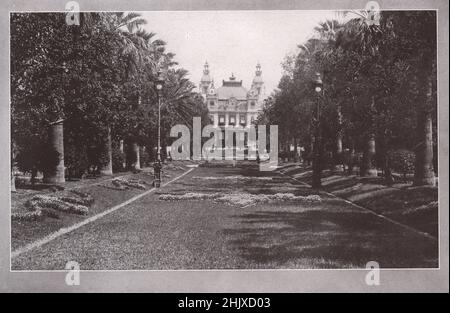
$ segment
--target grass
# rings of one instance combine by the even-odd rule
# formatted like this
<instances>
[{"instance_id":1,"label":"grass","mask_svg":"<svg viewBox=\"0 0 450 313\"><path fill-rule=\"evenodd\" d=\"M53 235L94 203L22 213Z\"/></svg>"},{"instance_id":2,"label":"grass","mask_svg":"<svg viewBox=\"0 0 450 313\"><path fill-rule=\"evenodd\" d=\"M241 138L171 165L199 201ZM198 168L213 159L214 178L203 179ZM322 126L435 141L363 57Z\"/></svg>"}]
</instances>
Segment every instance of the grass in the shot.
<instances>
[{"instance_id":1,"label":"grass","mask_svg":"<svg viewBox=\"0 0 450 313\"><path fill-rule=\"evenodd\" d=\"M318 193L304 186L293 184L291 180L276 173L259 173L256 166L238 168L198 168L179 180L121 209L32 251L23 254L13 260L13 269L63 269L66 262L74 260L80 263L81 269L99 269L110 270L133 269L251 269L274 268L364 268L368 261L377 261L382 268L437 267L438 253L437 242L388 222L343 201L320 192L321 202L272 201L246 207L234 204L217 203L210 199L183 201L159 201L160 194L211 193L215 192L230 193L264 190L275 192L278 187L288 188L297 187L300 195L313 195ZM272 181L257 180L245 181L192 179L193 176L203 177L222 177L231 175L277 177Z\"/></svg>"},{"instance_id":2,"label":"grass","mask_svg":"<svg viewBox=\"0 0 450 313\"><path fill-rule=\"evenodd\" d=\"M341 175L334 174L329 171L324 171L322 178L322 185L325 190L383 215L401 223L412 227L420 231L426 232L437 238L438 236L438 188L428 186L412 187L411 184L401 181L391 186L386 185L382 177L364 177ZM296 167L287 167L282 171L291 176L294 174L303 174L298 179L306 183L311 184L312 180L312 174L308 168Z\"/></svg>"},{"instance_id":3,"label":"grass","mask_svg":"<svg viewBox=\"0 0 450 313\"><path fill-rule=\"evenodd\" d=\"M58 213L58 218L46 216L42 216L35 220L11 220L11 246L13 250L53 233L64 227L67 227L106 210L116 205L125 201L134 196L143 192L142 188L125 188L122 190L115 190L112 188L105 188L105 185L112 187L112 181L105 182L103 177L96 182L91 180L88 186L83 180L79 186L71 184L71 187L80 187L72 191L68 189L56 192L52 192L48 190L40 191L38 195L47 195L63 197L66 196L73 196L73 191L78 192L85 192L90 194L94 203L90 206L88 214L83 216L69 213ZM22 196L18 199L13 197L12 202L12 212L18 212L22 213L27 212L26 204L31 198L36 196L37 192L27 192L27 190L18 190ZM125 175L130 185L146 183L147 188L150 188L154 177L145 172L141 172L136 174L127 174ZM166 170L167 173L182 173L181 169Z\"/></svg>"}]
</instances>

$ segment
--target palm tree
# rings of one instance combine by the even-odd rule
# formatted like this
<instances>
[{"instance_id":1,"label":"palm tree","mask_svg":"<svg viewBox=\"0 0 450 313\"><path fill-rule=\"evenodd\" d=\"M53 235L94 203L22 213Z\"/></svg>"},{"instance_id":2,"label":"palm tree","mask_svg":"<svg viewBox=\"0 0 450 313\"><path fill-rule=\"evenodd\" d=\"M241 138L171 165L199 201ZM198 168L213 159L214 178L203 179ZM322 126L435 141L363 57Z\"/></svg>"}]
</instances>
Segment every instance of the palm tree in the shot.
<instances>
[{"instance_id":1,"label":"palm tree","mask_svg":"<svg viewBox=\"0 0 450 313\"><path fill-rule=\"evenodd\" d=\"M320 52L321 58L325 59L329 59L336 50L337 40L345 25L336 20L327 20L318 24L320 26L315 27L315 31L319 34L319 38L325 42L324 49ZM343 146L342 142L343 138L342 115L341 104L339 101L338 103L334 103L336 111L337 123L336 140L333 151L334 167L333 169L337 171L343 171L343 166L341 165L342 157ZM336 89L333 85L328 87ZM332 83L334 86L336 78Z\"/></svg>"},{"instance_id":2,"label":"palm tree","mask_svg":"<svg viewBox=\"0 0 450 313\"><path fill-rule=\"evenodd\" d=\"M356 51L361 57L370 59L371 57L376 58L378 54L380 36L382 35L380 25L372 24L369 20L370 15L368 11L352 11L350 12L345 12L344 15L354 14L355 16L346 22L342 30L338 34L336 41L337 45L348 51ZM363 157L360 170L360 176L377 176L377 171L373 163L373 159L376 152L375 132L374 117L376 105L375 90L373 90L370 80L368 80L367 89L368 93L365 98L370 102L368 113L369 113L369 126L366 135L366 142L364 146Z\"/></svg>"},{"instance_id":3,"label":"palm tree","mask_svg":"<svg viewBox=\"0 0 450 313\"><path fill-rule=\"evenodd\" d=\"M417 144L415 148L416 159L415 166L414 185L434 185L435 181L433 165L433 134L432 115L436 107L436 53L437 49L436 34L437 27L436 22L436 12L432 11L422 11L414 12L402 12L402 14L387 14L387 18L393 26L395 36L400 34L405 38L409 39L406 43L412 51L409 62L413 64L415 69L415 74L418 87L417 112Z\"/></svg>"},{"instance_id":4,"label":"palm tree","mask_svg":"<svg viewBox=\"0 0 450 313\"><path fill-rule=\"evenodd\" d=\"M143 64L148 61L149 39L155 35L152 33L148 34L139 28L147 22L142 18L140 14L136 13L113 12L111 13L103 13L103 17L110 31L114 32L117 36L115 37L119 51L119 56L126 60L127 65L124 80L139 79L140 69ZM109 160L106 165L101 171L105 175L112 175L112 150L111 127L109 124L107 131L106 147ZM132 143L133 148L134 158L136 159L135 168L139 168L139 146L136 149L137 143ZM140 96L137 103L140 104Z\"/></svg>"}]
</instances>

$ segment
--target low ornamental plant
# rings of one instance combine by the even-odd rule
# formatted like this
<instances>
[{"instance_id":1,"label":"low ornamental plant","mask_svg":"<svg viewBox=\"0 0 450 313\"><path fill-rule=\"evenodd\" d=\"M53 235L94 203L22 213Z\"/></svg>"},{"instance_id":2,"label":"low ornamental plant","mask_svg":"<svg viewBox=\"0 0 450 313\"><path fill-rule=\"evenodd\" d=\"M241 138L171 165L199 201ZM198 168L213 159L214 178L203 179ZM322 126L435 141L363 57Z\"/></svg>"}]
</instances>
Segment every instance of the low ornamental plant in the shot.
<instances>
[{"instance_id":1,"label":"low ornamental plant","mask_svg":"<svg viewBox=\"0 0 450 313\"><path fill-rule=\"evenodd\" d=\"M145 190L147 189L146 184L148 184L144 181L139 179L137 179L116 178L111 181L111 182L113 186L103 185L103 186L111 189L120 190L125 190L129 188L134 188L138 189Z\"/></svg>"},{"instance_id":2,"label":"low ornamental plant","mask_svg":"<svg viewBox=\"0 0 450 313\"><path fill-rule=\"evenodd\" d=\"M58 218L60 217L58 212L71 213L71 214L86 215L89 213L89 207L93 204L94 200L92 196L86 193L78 191L70 191L78 197L62 196L39 195L33 196L33 197L25 203L25 206L28 210L28 212L13 212L11 215L11 219L17 221L36 221L40 220L44 217Z\"/></svg>"},{"instance_id":3,"label":"low ornamental plant","mask_svg":"<svg viewBox=\"0 0 450 313\"><path fill-rule=\"evenodd\" d=\"M159 200L168 201L198 200L211 200L232 205L236 205L245 206L260 203L283 201L317 202L321 202L321 197L317 195L297 196L291 193L263 194L235 193L228 194L216 193L206 194L208 193L187 193L183 194L164 194L159 196Z\"/></svg>"},{"instance_id":4,"label":"low ornamental plant","mask_svg":"<svg viewBox=\"0 0 450 313\"><path fill-rule=\"evenodd\" d=\"M83 215L87 215L89 211L88 206L84 205L87 202L78 201L74 198L66 197L60 197L45 195L37 195L27 201L26 206L32 211L42 211L48 209L52 209L58 211L76 214ZM70 199L70 202L67 200ZM83 204L79 204L82 202Z\"/></svg>"},{"instance_id":5,"label":"low ornamental plant","mask_svg":"<svg viewBox=\"0 0 450 313\"><path fill-rule=\"evenodd\" d=\"M233 180L245 182L250 181L256 180L261 181L273 181L272 177L264 177L246 176L237 175L235 176L220 176L214 177L206 176L202 177L198 176L193 176L192 179L201 180Z\"/></svg>"}]
</instances>

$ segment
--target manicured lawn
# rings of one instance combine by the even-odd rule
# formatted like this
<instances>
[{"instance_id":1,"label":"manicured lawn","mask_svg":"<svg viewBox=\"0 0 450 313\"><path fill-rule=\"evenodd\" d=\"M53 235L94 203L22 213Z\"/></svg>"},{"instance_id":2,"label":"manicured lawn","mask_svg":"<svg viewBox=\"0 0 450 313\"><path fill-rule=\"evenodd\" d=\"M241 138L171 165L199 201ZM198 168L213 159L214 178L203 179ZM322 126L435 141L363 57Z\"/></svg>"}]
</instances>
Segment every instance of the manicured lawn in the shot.
<instances>
[{"instance_id":1,"label":"manicured lawn","mask_svg":"<svg viewBox=\"0 0 450 313\"><path fill-rule=\"evenodd\" d=\"M179 180L104 217L31 251L24 253L13 259L12 269L63 269L66 263L73 260L79 262L82 269L221 269L296 268L364 268L368 261L377 261L383 268L416 267L437 267L438 251L437 242L388 222L345 202L320 192L321 202L281 201L265 202L247 206L229 203L218 203L213 200L165 201L159 199L160 194L213 193L238 193L259 194L292 193L298 196L306 196L314 193L311 189L277 173L261 173L254 164L235 167L206 167L197 168Z\"/></svg>"},{"instance_id":2,"label":"manicured lawn","mask_svg":"<svg viewBox=\"0 0 450 313\"><path fill-rule=\"evenodd\" d=\"M68 184L68 188L76 188L77 191L88 193L94 198L94 204L90 207L88 216L82 216L74 214L62 213L58 213L59 218L44 217L41 221L23 221L13 220L11 223L11 239L12 251L38 239L42 238L64 227L70 226L91 216L95 215L123 202L132 197L143 192L143 190L131 188L124 190L115 190L107 187L114 187L109 183L104 182L105 178L100 178L99 185L95 185L95 180L88 180L76 185L72 183ZM71 195L71 191L67 189L63 191L52 192L48 190L38 192L33 190L29 190L19 189L17 194L13 194L12 201L13 211L26 211L25 202L34 195L38 193L44 193L58 196ZM126 178L140 179L147 182L147 189L150 189L154 177L145 171L137 174L123 173ZM176 168L174 169L168 169L164 172L167 176L174 177L184 171L180 169ZM163 180L170 180L166 176Z\"/></svg>"},{"instance_id":3,"label":"manicured lawn","mask_svg":"<svg viewBox=\"0 0 450 313\"><path fill-rule=\"evenodd\" d=\"M428 233L437 238L438 236L438 188L429 186L413 187L411 183L403 182L396 183L392 186L385 185L383 177L367 178L362 178L354 175L350 176L333 174L329 171L323 171L322 183L324 190L330 192L339 197L347 199L353 202L399 222ZM282 170L287 175L294 176L302 173L297 179L306 183L311 184L312 180L312 174L309 168L302 168L290 166Z\"/></svg>"}]
</instances>

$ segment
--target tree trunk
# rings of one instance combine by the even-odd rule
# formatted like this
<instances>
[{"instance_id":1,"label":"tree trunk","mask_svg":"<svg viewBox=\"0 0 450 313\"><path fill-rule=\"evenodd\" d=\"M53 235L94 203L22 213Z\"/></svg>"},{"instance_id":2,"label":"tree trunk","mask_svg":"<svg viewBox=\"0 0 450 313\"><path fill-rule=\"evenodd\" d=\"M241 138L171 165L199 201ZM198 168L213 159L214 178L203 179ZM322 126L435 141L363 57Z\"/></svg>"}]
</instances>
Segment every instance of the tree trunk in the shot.
<instances>
[{"instance_id":1,"label":"tree trunk","mask_svg":"<svg viewBox=\"0 0 450 313\"><path fill-rule=\"evenodd\" d=\"M394 181L390 164L389 158L386 154L384 157L384 171L385 183L389 186L393 185Z\"/></svg>"},{"instance_id":2,"label":"tree trunk","mask_svg":"<svg viewBox=\"0 0 450 313\"><path fill-rule=\"evenodd\" d=\"M31 184L34 186L36 182L37 178L38 169L35 167L33 167L31 174Z\"/></svg>"},{"instance_id":3,"label":"tree trunk","mask_svg":"<svg viewBox=\"0 0 450 313\"><path fill-rule=\"evenodd\" d=\"M15 176L13 171L11 171L11 192L16 192Z\"/></svg>"},{"instance_id":4,"label":"tree trunk","mask_svg":"<svg viewBox=\"0 0 450 313\"><path fill-rule=\"evenodd\" d=\"M322 165L323 159L323 152L322 131L320 121L320 109L319 102L317 102L316 110L315 115L316 113L315 138L314 143L313 158L312 171L313 169L312 178L312 188L317 189L321 188Z\"/></svg>"},{"instance_id":5,"label":"tree trunk","mask_svg":"<svg viewBox=\"0 0 450 313\"><path fill-rule=\"evenodd\" d=\"M426 110L420 110L418 116L418 134L419 143L416 148L415 172L414 179L414 185L418 186L425 185L435 185L435 180L433 166L433 154L432 131L432 124L431 111L424 109Z\"/></svg>"},{"instance_id":6,"label":"tree trunk","mask_svg":"<svg viewBox=\"0 0 450 313\"><path fill-rule=\"evenodd\" d=\"M342 160L342 150L343 152L342 145L342 132L340 131L338 131L336 139L336 143L334 155L333 160L334 164L333 168L333 172L344 172L344 168Z\"/></svg>"},{"instance_id":7,"label":"tree trunk","mask_svg":"<svg viewBox=\"0 0 450 313\"><path fill-rule=\"evenodd\" d=\"M133 142L132 145L133 159L135 160L132 166L134 170L139 170L141 169L140 162L140 152L139 145L135 142Z\"/></svg>"},{"instance_id":8,"label":"tree trunk","mask_svg":"<svg viewBox=\"0 0 450 313\"><path fill-rule=\"evenodd\" d=\"M108 127L107 132L106 148L108 161L107 160L107 164L104 165L100 171L102 175L113 175L112 163L112 144L111 133L111 129L112 128Z\"/></svg>"},{"instance_id":9,"label":"tree trunk","mask_svg":"<svg viewBox=\"0 0 450 313\"><path fill-rule=\"evenodd\" d=\"M299 155L298 142L296 137L294 137L294 162L298 163L299 161Z\"/></svg>"},{"instance_id":10,"label":"tree trunk","mask_svg":"<svg viewBox=\"0 0 450 313\"><path fill-rule=\"evenodd\" d=\"M373 159L376 152L375 138L375 134L371 133L372 134L369 134L367 138L367 142L363 154L363 158L360 170L360 176L365 177L365 176L372 177L376 177L377 175L377 170L374 165L373 163Z\"/></svg>"},{"instance_id":11,"label":"tree trunk","mask_svg":"<svg viewBox=\"0 0 450 313\"><path fill-rule=\"evenodd\" d=\"M356 155L355 148L355 141L353 138L351 141L351 147L349 152L348 165L348 170L347 174L349 175L353 175L353 173L355 162Z\"/></svg>"},{"instance_id":12,"label":"tree trunk","mask_svg":"<svg viewBox=\"0 0 450 313\"><path fill-rule=\"evenodd\" d=\"M122 138L119 143L119 149L122 155L124 156L122 165L122 169L125 169L126 167L126 154L124 152L124 141Z\"/></svg>"},{"instance_id":13,"label":"tree trunk","mask_svg":"<svg viewBox=\"0 0 450 313\"><path fill-rule=\"evenodd\" d=\"M433 166L433 143L432 122L431 107L434 102L432 98L433 94L433 83L431 77L432 61L428 58L423 61L424 67L421 74L418 78L418 80L420 91L420 99L418 104L417 117L417 133L418 143L415 150L416 157L415 164L415 172L413 184L417 186L426 185L435 185L435 180Z\"/></svg>"},{"instance_id":14,"label":"tree trunk","mask_svg":"<svg viewBox=\"0 0 450 313\"><path fill-rule=\"evenodd\" d=\"M371 99L370 113L369 111L370 117L370 131L367 137L367 141L364 150L362 163L360 169L360 176L365 177L363 176L376 177L377 175L377 170L373 164L375 153L376 153L375 134L374 116L375 112L375 99L373 95Z\"/></svg>"},{"instance_id":15,"label":"tree trunk","mask_svg":"<svg viewBox=\"0 0 450 313\"><path fill-rule=\"evenodd\" d=\"M340 107L338 106L337 110L338 118L338 126L339 128L337 132L334 154L333 159L334 164L333 168L333 172L344 172L345 168L344 168L342 152L343 151L342 144L342 140L343 136L342 131L342 115Z\"/></svg>"},{"instance_id":16,"label":"tree trunk","mask_svg":"<svg viewBox=\"0 0 450 313\"><path fill-rule=\"evenodd\" d=\"M65 178L64 153L64 148L63 125L63 121L61 119L51 124L50 123L49 134L49 144L52 150L57 153L57 160L56 165L46 169L44 172L44 176L43 181L46 183L56 184L60 184L65 182Z\"/></svg>"}]
</instances>

